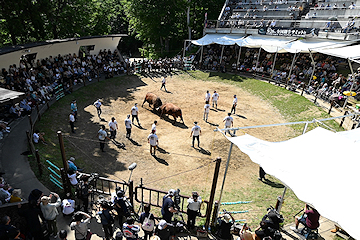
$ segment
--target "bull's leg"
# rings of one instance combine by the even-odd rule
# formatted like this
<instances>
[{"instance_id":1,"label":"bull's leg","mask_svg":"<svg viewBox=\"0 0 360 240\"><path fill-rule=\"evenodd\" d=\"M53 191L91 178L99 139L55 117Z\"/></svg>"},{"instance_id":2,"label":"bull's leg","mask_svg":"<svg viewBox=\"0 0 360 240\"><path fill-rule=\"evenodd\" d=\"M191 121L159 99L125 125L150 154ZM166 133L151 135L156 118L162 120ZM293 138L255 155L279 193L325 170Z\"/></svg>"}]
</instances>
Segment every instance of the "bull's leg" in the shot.
<instances>
[{"instance_id":1,"label":"bull's leg","mask_svg":"<svg viewBox=\"0 0 360 240\"><path fill-rule=\"evenodd\" d=\"M142 104L142 108L145 102L146 102L146 98L145 98Z\"/></svg>"},{"instance_id":2,"label":"bull's leg","mask_svg":"<svg viewBox=\"0 0 360 240\"><path fill-rule=\"evenodd\" d=\"M182 115L180 115L181 120L184 125L184 121Z\"/></svg>"},{"instance_id":3,"label":"bull's leg","mask_svg":"<svg viewBox=\"0 0 360 240\"><path fill-rule=\"evenodd\" d=\"M171 116L175 117L174 118L174 123L173 124L175 125L177 117L175 114Z\"/></svg>"}]
</instances>

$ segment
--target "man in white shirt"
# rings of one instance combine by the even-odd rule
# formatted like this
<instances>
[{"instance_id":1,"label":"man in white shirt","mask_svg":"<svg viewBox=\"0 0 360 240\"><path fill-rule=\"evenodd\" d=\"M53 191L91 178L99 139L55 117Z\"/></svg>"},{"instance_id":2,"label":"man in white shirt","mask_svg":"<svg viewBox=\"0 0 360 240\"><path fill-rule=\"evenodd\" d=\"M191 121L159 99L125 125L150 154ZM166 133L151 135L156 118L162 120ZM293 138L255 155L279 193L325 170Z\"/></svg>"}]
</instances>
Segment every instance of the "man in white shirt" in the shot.
<instances>
[{"instance_id":1,"label":"man in white shirt","mask_svg":"<svg viewBox=\"0 0 360 240\"><path fill-rule=\"evenodd\" d=\"M116 132L118 128L118 126L117 122L114 117L112 117L110 122L108 123L110 130L110 139L115 139L116 135Z\"/></svg>"},{"instance_id":2,"label":"man in white shirt","mask_svg":"<svg viewBox=\"0 0 360 240\"><path fill-rule=\"evenodd\" d=\"M152 125L151 131L154 131L155 134L156 132L157 120L156 122L156 119Z\"/></svg>"},{"instance_id":3,"label":"man in white shirt","mask_svg":"<svg viewBox=\"0 0 360 240\"><path fill-rule=\"evenodd\" d=\"M166 83L166 77L163 77L162 81L162 85L160 89L160 91L163 87L165 90L165 92L167 92L166 85L165 87Z\"/></svg>"},{"instance_id":4,"label":"man in white shirt","mask_svg":"<svg viewBox=\"0 0 360 240\"><path fill-rule=\"evenodd\" d=\"M71 112L69 116L69 121L71 128L71 132L74 133L75 133L74 128L75 127L74 124L75 120L75 116L74 112Z\"/></svg>"},{"instance_id":5,"label":"man in white shirt","mask_svg":"<svg viewBox=\"0 0 360 240\"><path fill-rule=\"evenodd\" d=\"M210 94L208 90L207 91L205 95L205 99L204 97L205 101L205 102L209 102L210 100L211 95Z\"/></svg>"},{"instance_id":6,"label":"man in white shirt","mask_svg":"<svg viewBox=\"0 0 360 240\"><path fill-rule=\"evenodd\" d=\"M156 146L157 148L158 143L158 139L157 134L156 136L154 129L150 135L149 135L147 139L148 139L148 143L150 143L150 154L154 156L155 156ZM154 149L154 153L152 153L152 149Z\"/></svg>"},{"instance_id":7,"label":"man in white shirt","mask_svg":"<svg viewBox=\"0 0 360 240\"><path fill-rule=\"evenodd\" d=\"M106 138L109 139L111 138L107 137L107 132L105 131L105 127L106 126L102 125L100 130L98 132L97 136L99 140L100 144L100 148L102 152L106 152L104 150L105 143L105 140Z\"/></svg>"},{"instance_id":8,"label":"man in white shirt","mask_svg":"<svg viewBox=\"0 0 360 240\"><path fill-rule=\"evenodd\" d=\"M187 225L189 229L193 229L195 226L195 222L196 216L198 216L202 202L202 200L200 196L199 196L197 192L193 192L192 195L192 197L187 200L188 204L187 209L188 218Z\"/></svg>"},{"instance_id":9,"label":"man in white shirt","mask_svg":"<svg viewBox=\"0 0 360 240\"><path fill-rule=\"evenodd\" d=\"M126 134L126 138L130 138L129 139L131 138L131 134L132 122L130 119L130 115L127 115L127 118L125 120Z\"/></svg>"},{"instance_id":10,"label":"man in white shirt","mask_svg":"<svg viewBox=\"0 0 360 240\"><path fill-rule=\"evenodd\" d=\"M215 90L212 96L212 107L216 106L217 109L218 104L217 106L217 102L219 98L219 95Z\"/></svg>"},{"instance_id":11,"label":"man in white shirt","mask_svg":"<svg viewBox=\"0 0 360 240\"><path fill-rule=\"evenodd\" d=\"M228 116L223 119L223 122L225 122L225 128L228 128L233 127L233 118L231 117L231 113L228 113ZM225 136L227 132L230 133L228 130L226 131L225 132Z\"/></svg>"},{"instance_id":12,"label":"man in white shirt","mask_svg":"<svg viewBox=\"0 0 360 240\"><path fill-rule=\"evenodd\" d=\"M193 137L192 142L192 147L194 147L195 138L196 140L197 138L198 143L198 147L200 147L199 144L200 144L199 137L201 133L201 129L200 126L196 125L198 124L195 120L194 125L194 126L191 131L190 138L191 136Z\"/></svg>"},{"instance_id":13,"label":"man in white shirt","mask_svg":"<svg viewBox=\"0 0 360 240\"><path fill-rule=\"evenodd\" d=\"M238 100L235 94L234 96L232 105L231 112L230 113L234 112L235 115L235 112Z\"/></svg>"},{"instance_id":14,"label":"man in white shirt","mask_svg":"<svg viewBox=\"0 0 360 240\"><path fill-rule=\"evenodd\" d=\"M101 107L102 104L100 99L98 99L94 104L95 108L96 106L98 117L101 118L100 116L102 112Z\"/></svg>"},{"instance_id":15,"label":"man in white shirt","mask_svg":"<svg viewBox=\"0 0 360 240\"><path fill-rule=\"evenodd\" d=\"M139 115L138 112L137 103L135 103L135 104L131 109L132 121L131 119L132 123L134 123L134 119L136 119L139 126L141 127L141 125L139 121L138 116Z\"/></svg>"},{"instance_id":16,"label":"man in white shirt","mask_svg":"<svg viewBox=\"0 0 360 240\"><path fill-rule=\"evenodd\" d=\"M206 122L207 122L210 109L210 105L208 101L207 100L204 106L204 114L203 118L205 121Z\"/></svg>"}]
</instances>

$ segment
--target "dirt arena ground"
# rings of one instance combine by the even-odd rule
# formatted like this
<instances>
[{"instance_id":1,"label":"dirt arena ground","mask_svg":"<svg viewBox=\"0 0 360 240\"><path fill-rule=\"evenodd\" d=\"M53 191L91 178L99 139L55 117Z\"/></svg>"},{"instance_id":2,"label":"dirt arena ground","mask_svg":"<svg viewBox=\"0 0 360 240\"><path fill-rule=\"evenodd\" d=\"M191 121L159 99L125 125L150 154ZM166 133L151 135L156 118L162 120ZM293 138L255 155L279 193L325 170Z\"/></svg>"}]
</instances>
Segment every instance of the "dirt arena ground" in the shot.
<instances>
[{"instance_id":1,"label":"dirt arena ground","mask_svg":"<svg viewBox=\"0 0 360 240\"><path fill-rule=\"evenodd\" d=\"M197 190L202 196L208 196L210 189L215 165L213 161L217 156L223 159L218 185L220 187L230 144L222 134L213 130L218 126L224 128L223 120L230 110L234 93L238 98L238 105L234 121L234 126L248 126L286 122L277 110L261 99L248 93L236 86L217 82L194 80L185 74L167 76L167 92L159 89L161 85L161 76L146 77L130 76L112 80L103 88L99 89L97 97L103 99L102 119L97 118L96 109L92 104L97 98L85 98L78 102L79 110L79 120L76 124L76 134L65 134L66 143L73 145L87 166L87 172L98 172L102 175L114 179L128 179L130 172L126 169L131 163L136 162L138 167L133 171L132 178L135 184L139 184L142 177L145 186L166 190L170 188L181 188L182 193L189 195L192 190ZM225 187L228 191L236 190L237 183L241 182L241 186L248 186L258 175L258 166L251 161L248 156L240 152L238 148L234 146ZM182 109L185 124L179 123L179 118L174 126L172 117L163 119L153 112L147 103L141 106L147 92L152 92L159 96L164 103L173 103ZM101 124L107 125L111 117L115 117L119 126L116 141L124 144L126 148L120 148L111 142L106 147L106 152L100 152L97 141L96 134ZM266 140L275 141L286 139L293 134L291 129L287 127L248 129L247 133ZM136 123L132 130L132 140L126 139L124 121L131 108L137 102L139 106L139 117L142 128L138 127ZM211 108L207 124L203 119L204 99L207 89L212 94L215 89L219 94L218 109ZM158 121L157 132L160 150L155 157L150 155L147 140L154 119ZM201 148L192 148L190 134L194 121L198 121L202 131L200 138ZM238 131L237 136L245 133Z\"/></svg>"}]
</instances>

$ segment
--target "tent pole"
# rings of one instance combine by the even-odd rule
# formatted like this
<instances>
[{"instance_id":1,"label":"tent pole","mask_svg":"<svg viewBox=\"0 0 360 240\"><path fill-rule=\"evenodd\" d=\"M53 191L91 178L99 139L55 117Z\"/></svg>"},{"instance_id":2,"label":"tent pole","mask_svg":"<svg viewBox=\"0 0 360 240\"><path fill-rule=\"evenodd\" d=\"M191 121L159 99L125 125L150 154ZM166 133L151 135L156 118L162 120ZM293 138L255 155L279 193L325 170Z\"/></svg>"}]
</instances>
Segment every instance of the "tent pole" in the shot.
<instances>
[{"instance_id":1,"label":"tent pole","mask_svg":"<svg viewBox=\"0 0 360 240\"><path fill-rule=\"evenodd\" d=\"M292 71L296 57L296 52L295 52L291 65L288 77L286 84L286 88L288 84L288 82L289 82Z\"/></svg>"},{"instance_id":2,"label":"tent pole","mask_svg":"<svg viewBox=\"0 0 360 240\"><path fill-rule=\"evenodd\" d=\"M313 67L312 73L309 81L308 86L309 87L313 78L315 70L315 62L313 57L312 54L311 50L309 48L310 57L312 61Z\"/></svg>"},{"instance_id":3,"label":"tent pole","mask_svg":"<svg viewBox=\"0 0 360 240\"><path fill-rule=\"evenodd\" d=\"M241 51L241 44L240 47L237 61L237 68L238 66L240 61Z\"/></svg>"},{"instance_id":4,"label":"tent pole","mask_svg":"<svg viewBox=\"0 0 360 240\"><path fill-rule=\"evenodd\" d=\"M353 69L352 66L352 64L349 58L347 59L348 61L349 67L351 71L352 77L351 75L351 79L354 81L352 83L349 91L351 92L353 88L354 82L355 82L354 79L355 81ZM345 108L348 101L348 98L351 96L348 96L345 101L344 106L343 104L343 109Z\"/></svg>"},{"instance_id":5,"label":"tent pole","mask_svg":"<svg viewBox=\"0 0 360 240\"><path fill-rule=\"evenodd\" d=\"M303 130L302 134L305 134L308 126L308 122L306 122L306 123Z\"/></svg>"},{"instance_id":6,"label":"tent pole","mask_svg":"<svg viewBox=\"0 0 360 240\"><path fill-rule=\"evenodd\" d=\"M259 49L256 65L255 68L259 67L258 66L259 60L260 59L261 47Z\"/></svg>"},{"instance_id":7,"label":"tent pole","mask_svg":"<svg viewBox=\"0 0 360 240\"><path fill-rule=\"evenodd\" d=\"M271 76L271 80L273 78L273 74L275 66L275 64L278 52L278 48L277 46L277 50L275 54L273 63L272 67Z\"/></svg>"},{"instance_id":8,"label":"tent pole","mask_svg":"<svg viewBox=\"0 0 360 240\"><path fill-rule=\"evenodd\" d=\"M201 47L201 52L200 61L200 65L202 65L203 53L203 44Z\"/></svg>"},{"instance_id":9,"label":"tent pole","mask_svg":"<svg viewBox=\"0 0 360 240\"><path fill-rule=\"evenodd\" d=\"M221 53L220 64L222 63L223 53L224 49L224 45L222 45L222 49Z\"/></svg>"},{"instance_id":10,"label":"tent pole","mask_svg":"<svg viewBox=\"0 0 360 240\"><path fill-rule=\"evenodd\" d=\"M183 60L185 56L186 42L187 40L184 41L183 52Z\"/></svg>"},{"instance_id":11,"label":"tent pole","mask_svg":"<svg viewBox=\"0 0 360 240\"><path fill-rule=\"evenodd\" d=\"M284 199L287 189L287 188L285 185L283 193L280 200L279 199L279 203L276 210L280 213L282 207L283 201L284 203Z\"/></svg>"},{"instance_id":12,"label":"tent pole","mask_svg":"<svg viewBox=\"0 0 360 240\"><path fill-rule=\"evenodd\" d=\"M228 156L225 170L222 184L220 192L219 200L218 202L218 206L222 205L221 204L222 195L225 183L226 178L229 165L231 155L233 146L233 143L231 142L228 154ZM217 219L220 208L219 206L218 211L216 214L216 218L214 219ZM234 130L233 134L235 137L236 131L236 130Z\"/></svg>"}]
</instances>

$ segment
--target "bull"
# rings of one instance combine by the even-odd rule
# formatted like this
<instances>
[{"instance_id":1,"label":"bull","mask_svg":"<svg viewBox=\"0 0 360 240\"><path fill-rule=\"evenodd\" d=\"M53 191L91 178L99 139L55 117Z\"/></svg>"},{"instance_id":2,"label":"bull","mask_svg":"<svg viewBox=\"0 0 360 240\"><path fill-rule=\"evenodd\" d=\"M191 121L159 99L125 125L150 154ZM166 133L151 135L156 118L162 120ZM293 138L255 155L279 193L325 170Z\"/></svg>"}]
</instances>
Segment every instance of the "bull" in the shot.
<instances>
[{"instance_id":1,"label":"bull","mask_svg":"<svg viewBox=\"0 0 360 240\"><path fill-rule=\"evenodd\" d=\"M182 116L182 112L180 108L175 105L171 103L167 103L163 105L161 105L159 111L160 109L160 118L162 118L164 114L172 115L174 118L174 125L176 122L177 117L180 117L181 120L184 125L183 117Z\"/></svg>"},{"instance_id":2,"label":"bull","mask_svg":"<svg viewBox=\"0 0 360 240\"><path fill-rule=\"evenodd\" d=\"M160 107L161 105L162 107L162 102L160 98L155 95L155 94L148 92L146 95L143 103L142 106L143 108L144 103L147 102L149 103L149 107L151 107L152 104L153 106L153 110L154 110Z\"/></svg>"}]
</instances>

